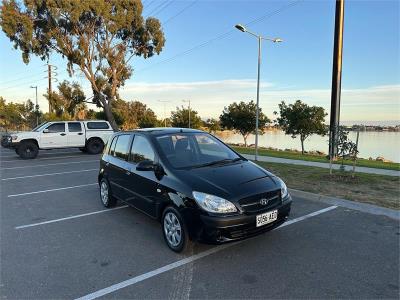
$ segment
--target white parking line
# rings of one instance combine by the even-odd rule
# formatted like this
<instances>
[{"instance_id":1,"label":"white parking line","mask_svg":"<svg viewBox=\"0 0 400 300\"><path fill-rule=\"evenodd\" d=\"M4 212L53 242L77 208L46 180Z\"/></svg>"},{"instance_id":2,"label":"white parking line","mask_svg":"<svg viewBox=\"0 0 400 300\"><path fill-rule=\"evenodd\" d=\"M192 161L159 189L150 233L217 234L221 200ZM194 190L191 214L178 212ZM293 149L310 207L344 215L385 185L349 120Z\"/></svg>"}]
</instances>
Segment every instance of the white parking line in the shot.
<instances>
[{"instance_id":1,"label":"white parking line","mask_svg":"<svg viewBox=\"0 0 400 300\"><path fill-rule=\"evenodd\" d=\"M90 169L71 171L62 172L52 173L43 174L31 175L23 176L0 179L3 181L7 181L12 180L29 178L40 177L58 175L60 175L74 173L86 172L93 171L97 171L100 169L96 168L94 169Z\"/></svg>"},{"instance_id":2,"label":"white parking line","mask_svg":"<svg viewBox=\"0 0 400 300\"><path fill-rule=\"evenodd\" d=\"M7 197L11 198L12 197L16 197L28 195L43 193L58 191L63 190L78 188L83 187L95 185L98 185L98 183L93 183L89 184L86 184L74 186L60 188L44 190L39 191L29 192L25 193L8 195Z\"/></svg>"},{"instance_id":3,"label":"white parking line","mask_svg":"<svg viewBox=\"0 0 400 300\"><path fill-rule=\"evenodd\" d=\"M72 156L66 156L54 157L38 158L34 159L34 161L47 160L62 159L71 158L75 158L88 157L85 155L76 155ZM17 162L27 162L27 160L22 160L23 159L19 160L15 160L1 161L2 163Z\"/></svg>"},{"instance_id":4,"label":"white parking line","mask_svg":"<svg viewBox=\"0 0 400 300\"><path fill-rule=\"evenodd\" d=\"M227 244L221 246L217 246L213 248L197 254L164 266L154 270L132 278L122 282L118 283L76 299L77 300L89 300L98 298L116 291L135 284L150 278L192 262L215 253L243 242L244 241L240 241L235 243ZM301 217L292 220L285 223L277 229L302 221L309 218L329 211L338 207L336 206L331 206L324 209L319 210Z\"/></svg>"},{"instance_id":5,"label":"white parking line","mask_svg":"<svg viewBox=\"0 0 400 300\"><path fill-rule=\"evenodd\" d=\"M59 222L72 219L93 215L116 210L126 208L129 206L127 205L123 205L125 206L121 206L113 208L102 210L97 211L83 214L66 217L58 219L51 220L42 222L25 225L15 227L16 230L21 229L38 226L47 224Z\"/></svg>"},{"instance_id":6,"label":"white parking line","mask_svg":"<svg viewBox=\"0 0 400 300\"><path fill-rule=\"evenodd\" d=\"M76 151L69 151L67 152L57 152L45 153L47 152L43 153L39 153L39 159L40 157L40 156L45 155L51 155L62 154L66 154L71 153L69 154L79 153L83 154L83 153L79 151L80 152ZM0 158L18 157L19 157L16 153L13 155L0 155Z\"/></svg>"},{"instance_id":7,"label":"white parking line","mask_svg":"<svg viewBox=\"0 0 400 300\"><path fill-rule=\"evenodd\" d=\"M81 163L98 162L99 164L99 160L90 160L88 161L79 161L75 162L59 163L48 164L36 165L25 166L11 167L7 167L5 168L1 167L2 170L9 170L13 169L30 168L41 167L48 166L61 165L65 165Z\"/></svg>"}]
</instances>

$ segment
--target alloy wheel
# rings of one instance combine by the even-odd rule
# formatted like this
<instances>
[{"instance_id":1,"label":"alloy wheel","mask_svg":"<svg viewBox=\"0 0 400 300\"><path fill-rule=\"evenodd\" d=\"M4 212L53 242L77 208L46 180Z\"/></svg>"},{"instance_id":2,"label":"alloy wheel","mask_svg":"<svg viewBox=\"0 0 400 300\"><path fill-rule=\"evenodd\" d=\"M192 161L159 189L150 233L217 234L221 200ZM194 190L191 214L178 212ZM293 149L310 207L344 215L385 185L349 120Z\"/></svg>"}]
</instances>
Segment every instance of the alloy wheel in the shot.
<instances>
[{"instance_id":1,"label":"alloy wheel","mask_svg":"<svg viewBox=\"0 0 400 300\"><path fill-rule=\"evenodd\" d=\"M174 213L170 212L169 212L165 215L164 220L164 230L166 238L169 244L174 247L177 247L180 243L182 239L182 232L181 225L178 218L177 217Z\"/></svg>"}]
</instances>

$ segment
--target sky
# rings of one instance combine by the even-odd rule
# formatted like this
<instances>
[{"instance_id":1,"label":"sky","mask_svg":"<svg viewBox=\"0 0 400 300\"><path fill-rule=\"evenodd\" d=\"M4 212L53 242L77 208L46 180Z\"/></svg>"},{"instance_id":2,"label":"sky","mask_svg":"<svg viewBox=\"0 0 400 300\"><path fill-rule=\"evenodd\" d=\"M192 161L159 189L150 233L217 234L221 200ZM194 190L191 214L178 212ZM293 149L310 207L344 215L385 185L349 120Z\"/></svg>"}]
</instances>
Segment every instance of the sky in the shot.
<instances>
[{"instance_id":1,"label":"sky","mask_svg":"<svg viewBox=\"0 0 400 300\"><path fill-rule=\"evenodd\" d=\"M196 110L203 119L212 117L218 118L224 108L233 102L256 100L257 60L257 38L234 29L234 24L243 23L250 30L267 37L278 37L283 39L282 43L263 42L261 72L260 107L271 119L281 100L292 104L297 98L310 105L323 106L329 114L332 67L335 1L331 0L309 1L286 1L200 0L194 1L162 0L144 0L144 16L153 15L161 20L167 43L160 55L145 59L138 57L131 60L134 74L119 91L122 98L129 101L138 100L148 105L160 118L164 118L164 105L167 115L178 106L187 105L183 100L190 100L192 109ZM371 124L400 124L400 43L399 37L400 19L400 1L365 1L346 0L345 9L341 111L341 123L346 124L358 123ZM9 101L20 102L35 98L35 91L29 86L38 85L39 106L46 112L47 104L43 95L47 90L46 62L32 56L29 66L24 64L19 50L15 50L5 34L0 31L0 95ZM92 94L86 79L77 73L73 78L68 78L65 60L53 54L48 62L58 67L56 79L60 82L65 79L79 82L84 88L88 97Z\"/></svg>"}]
</instances>

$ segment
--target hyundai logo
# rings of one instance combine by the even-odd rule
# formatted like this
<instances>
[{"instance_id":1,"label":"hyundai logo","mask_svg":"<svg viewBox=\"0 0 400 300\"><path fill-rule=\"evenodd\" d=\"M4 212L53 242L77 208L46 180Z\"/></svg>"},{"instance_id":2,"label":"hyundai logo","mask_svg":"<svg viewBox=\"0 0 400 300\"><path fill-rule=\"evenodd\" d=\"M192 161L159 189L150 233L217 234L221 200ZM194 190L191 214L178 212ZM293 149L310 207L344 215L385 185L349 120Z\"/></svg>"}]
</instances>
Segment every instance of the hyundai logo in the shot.
<instances>
[{"instance_id":1,"label":"hyundai logo","mask_svg":"<svg viewBox=\"0 0 400 300\"><path fill-rule=\"evenodd\" d=\"M268 204L269 200L265 198L263 198L260 200L260 204L264 206Z\"/></svg>"}]
</instances>

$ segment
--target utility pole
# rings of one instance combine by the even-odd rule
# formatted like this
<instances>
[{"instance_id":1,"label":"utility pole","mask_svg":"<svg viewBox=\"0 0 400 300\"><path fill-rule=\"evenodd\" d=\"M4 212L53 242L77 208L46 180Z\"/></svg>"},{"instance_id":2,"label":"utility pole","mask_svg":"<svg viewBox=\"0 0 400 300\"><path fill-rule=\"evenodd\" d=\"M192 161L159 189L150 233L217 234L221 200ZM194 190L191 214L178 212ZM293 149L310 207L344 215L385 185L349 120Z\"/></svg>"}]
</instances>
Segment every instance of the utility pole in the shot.
<instances>
[{"instance_id":1,"label":"utility pole","mask_svg":"<svg viewBox=\"0 0 400 300\"><path fill-rule=\"evenodd\" d=\"M164 109L164 127L167 127L166 118L166 103L170 101L168 100L156 100L159 102L163 103Z\"/></svg>"},{"instance_id":2,"label":"utility pole","mask_svg":"<svg viewBox=\"0 0 400 300\"><path fill-rule=\"evenodd\" d=\"M48 81L48 87L49 105L49 113L51 113L53 109L51 104L52 86L52 80L58 81L57 80L57 78L52 77L57 75L58 74L54 71L58 69L57 68L56 66L49 64L47 64L47 69L48 77L47 75Z\"/></svg>"},{"instance_id":3,"label":"utility pole","mask_svg":"<svg viewBox=\"0 0 400 300\"><path fill-rule=\"evenodd\" d=\"M51 65L49 63L48 66L48 91L49 101L48 106L49 104L49 113L53 112L52 111L51 103L50 99L52 94L52 79L51 75L52 75L51 69Z\"/></svg>"},{"instance_id":4,"label":"utility pole","mask_svg":"<svg viewBox=\"0 0 400 300\"><path fill-rule=\"evenodd\" d=\"M181 100L184 102L188 102L188 118L189 116L188 124L188 128L191 128L191 111L190 100Z\"/></svg>"},{"instance_id":5,"label":"utility pole","mask_svg":"<svg viewBox=\"0 0 400 300\"><path fill-rule=\"evenodd\" d=\"M40 125L39 124L39 118L38 114L39 108L38 102L37 89L39 87L35 86L30 86L30 88L35 88L36 94L35 92L36 96L35 106L36 120L36 126Z\"/></svg>"},{"instance_id":6,"label":"utility pole","mask_svg":"<svg viewBox=\"0 0 400 300\"><path fill-rule=\"evenodd\" d=\"M341 88L342 66L343 37L344 17L344 0L336 0L335 21L334 49L333 54L332 86L331 93L330 127L329 155L330 159L336 158L337 154L337 138L339 126L340 116L340 108Z\"/></svg>"}]
</instances>

